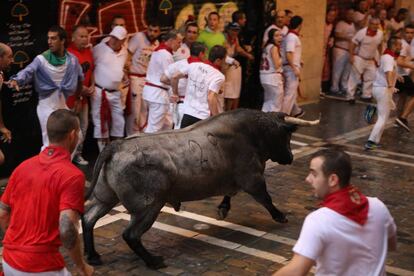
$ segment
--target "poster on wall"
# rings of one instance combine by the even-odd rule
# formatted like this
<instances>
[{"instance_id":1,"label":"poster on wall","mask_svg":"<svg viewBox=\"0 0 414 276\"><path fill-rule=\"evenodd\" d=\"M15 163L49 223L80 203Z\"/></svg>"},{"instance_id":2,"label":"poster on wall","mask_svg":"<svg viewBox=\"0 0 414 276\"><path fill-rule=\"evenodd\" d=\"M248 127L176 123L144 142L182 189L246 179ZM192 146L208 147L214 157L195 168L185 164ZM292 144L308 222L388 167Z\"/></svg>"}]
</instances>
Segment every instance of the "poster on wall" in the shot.
<instances>
[{"instance_id":1,"label":"poster on wall","mask_svg":"<svg viewBox=\"0 0 414 276\"><path fill-rule=\"evenodd\" d=\"M42 5L39 5L38 1L24 0L2 0L0 3L0 17L3 21L0 25L0 41L9 45L13 51L14 62L9 70L4 71L6 81L12 75L22 69L30 63L36 55L47 49L47 31L51 24L56 24L55 16L57 5L50 1L42 0ZM4 165L0 167L0 176L7 174L19 163L29 157L39 152L41 144L41 140L39 126L36 113L37 97L31 84L21 87L20 91L9 90L4 84L1 93L2 107L3 115L6 126L12 133L12 142L9 144L2 143L0 146L6 157L6 161Z\"/></svg>"}]
</instances>

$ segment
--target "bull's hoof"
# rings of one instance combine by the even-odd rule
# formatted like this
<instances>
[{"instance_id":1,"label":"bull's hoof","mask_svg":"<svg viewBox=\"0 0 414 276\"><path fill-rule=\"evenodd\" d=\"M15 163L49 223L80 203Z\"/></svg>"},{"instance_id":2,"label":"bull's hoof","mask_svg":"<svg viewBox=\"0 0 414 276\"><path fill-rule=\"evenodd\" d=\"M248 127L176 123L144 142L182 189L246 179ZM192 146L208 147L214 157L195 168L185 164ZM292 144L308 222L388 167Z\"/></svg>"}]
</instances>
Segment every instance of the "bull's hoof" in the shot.
<instances>
[{"instance_id":1,"label":"bull's hoof","mask_svg":"<svg viewBox=\"0 0 414 276\"><path fill-rule=\"evenodd\" d=\"M157 270L162 268L166 268L167 266L166 264L165 266L164 260L162 256L152 256L150 260L146 262L147 267L151 268L152 269Z\"/></svg>"},{"instance_id":2,"label":"bull's hoof","mask_svg":"<svg viewBox=\"0 0 414 276\"><path fill-rule=\"evenodd\" d=\"M102 265L103 263L99 254L95 254L97 255L89 256L87 258L87 263L94 266Z\"/></svg>"},{"instance_id":3,"label":"bull's hoof","mask_svg":"<svg viewBox=\"0 0 414 276\"><path fill-rule=\"evenodd\" d=\"M281 223L288 223L288 220L286 216L284 215L279 217L274 218L275 221Z\"/></svg>"},{"instance_id":4,"label":"bull's hoof","mask_svg":"<svg viewBox=\"0 0 414 276\"><path fill-rule=\"evenodd\" d=\"M218 208L218 218L219 220L223 220L227 217L229 210L226 208Z\"/></svg>"}]
</instances>

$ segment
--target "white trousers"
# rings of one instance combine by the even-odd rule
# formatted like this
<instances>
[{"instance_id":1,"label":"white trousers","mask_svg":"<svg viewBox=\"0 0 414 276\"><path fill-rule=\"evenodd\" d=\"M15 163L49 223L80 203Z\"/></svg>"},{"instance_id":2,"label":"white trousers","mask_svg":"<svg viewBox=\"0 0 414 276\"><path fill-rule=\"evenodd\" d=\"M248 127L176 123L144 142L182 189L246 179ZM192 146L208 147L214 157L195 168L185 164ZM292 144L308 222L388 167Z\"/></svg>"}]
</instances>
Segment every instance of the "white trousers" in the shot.
<instances>
[{"instance_id":1,"label":"white trousers","mask_svg":"<svg viewBox=\"0 0 414 276\"><path fill-rule=\"evenodd\" d=\"M148 113L146 104L142 97L142 93L145 83L145 77L130 76L130 82L131 96L130 100L131 112L126 118L126 132L127 136L129 136L143 131L147 123L147 119Z\"/></svg>"},{"instance_id":2,"label":"white trousers","mask_svg":"<svg viewBox=\"0 0 414 276\"><path fill-rule=\"evenodd\" d=\"M65 268L62 269L58 271L39 272L37 273L23 272L13 268L8 264L6 263L4 259L2 261L2 265L3 271L5 276L71 276L72 274Z\"/></svg>"},{"instance_id":3,"label":"white trousers","mask_svg":"<svg viewBox=\"0 0 414 276\"><path fill-rule=\"evenodd\" d=\"M289 66L285 66L283 69L283 74L285 82L284 85L284 94L282 108L282 112L283 112L289 115L295 115L293 111L298 109L297 104L297 95L299 84L299 80Z\"/></svg>"},{"instance_id":4,"label":"white trousers","mask_svg":"<svg viewBox=\"0 0 414 276\"><path fill-rule=\"evenodd\" d=\"M236 67L234 66L228 66L225 72L224 94L224 98L229 99L237 99L240 97L242 78L242 71L241 66Z\"/></svg>"},{"instance_id":5,"label":"white trousers","mask_svg":"<svg viewBox=\"0 0 414 276\"><path fill-rule=\"evenodd\" d=\"M102 134L101 125L101 113L102 93L102 89L95 87L95 93L91 97L91 111L92 119L94 126L94 138L109 138L109 136L114 137L124 137L124 133L125 121L122 107L121 96L121 91L106 92L106 96L108 100L110 106L111 120L111 124L106 126L106 131Z\"/></svg>"},{"instance_id":6,"label":"white trousers","mask_svg":"<svg viewBox=\"0 0 414 276\"><path fill-rule=\"evenodd\" d=\"M177 104L173 104L171 105L172 109L172 114L174 126L174 129L180 129L181 122L184 114L184 105L183 103L179 103Z\"/></svg>"},{"instance_id":7,"label":"white trousers","mask_svg":"<svg viewBox=\"0 0 414 276\"><path fill-rule=\"evenodd\" d=\"M43 142L42 150L49 145L49 142L47 134L47 121L51 113L59 109L69 109L66 105L66 101L63 93L58 91L54 92L48 97L44 99L40 99L37 106L37 114L39 121L41 129L42 135L42 144Z\"/></svg>"},{"instance_id":8,"label":"white trousers","mask_svg":"<svg viewBox=\"0 0 414 276\"><path fill-rule=\"evenodd\" d=\"M144 131L146 133L152 133L157 132L163 130L167 130L172 128L172 119L171 115L170 110L169 111L170 105L168 104L164 104L151 102L149 101L145 101L147 106L148 106L148 122L147 126Z\"/></svg>"},{"instance_id":9,"label":"white trousers","mask_svg":"<svg viewBox=\"0 0 414 276\"><path fill-rule=\"evenodd\" d=\"M273 84L271 84L267 82L263 82L261 83L264 89L264 100L262 108L263 113L264 112L281 112L282 110L283 101L284 97L283 84L282 75L280 74L271 74L271 77L274 78ZM270 76L262 76L261 74L261 80L268 77Z\"/></svg>"},{"instance_id":10,"label":"white trousers","mask_svg":"<svg viewBox=\"0 0 414 276\"><path fill-rule=\"evenodd\" d=\"M89 123L89 116L88 118L89 112L89 107L87 103L85 104L81 104L82 106L79 112L77 115L79 119L80 123L81 135L82 133L81 137L78 142L78 146L76 150L75 154L82 154L83 148L83 144L86 136Z\"/></svg>"},{"instance_id":11,"label":"white trousers","mask_svg":"<svg viewBox=\"0 0 414 276\"><path fill-rule=\"evenodd\" d=\"M373 83L375 78L377 68L374 60L365 60L358 56L354 56L354 63L351 68L350 76L348 82L347 99L355 99L355 94L356 88L358 84L361 80L361 77L363 77L363 89L362 98L371 98L372 96Z\"/></svg>"},{"instance_id":12,"label":"white trousers","mask_svg":"<svg viewBox=\"0 0 414 276\"><path fill-rule=\"evenodd\" d=\"M392 93L389 88L383 87L373 87L373 96L376 100L377 104L377 112L378 118L372 130L368 140L373 141L371 142L379 143L385 128L386 123L389 119L390 111L396 107L392 99Z\"/></svg>"},{"instance_id":13,"label":"white trousers","mask_svg":"<svg viewBox=\"0 0 414 276\"><path fill-rule=\"evenodd\" d=\"M332 78L331 91L339 92L342 89L346 91L347 89L347 85L351 68L351 64L349 62L349 51L335 47L333 49L333 67Z\"/></svg>"}]
</instances>

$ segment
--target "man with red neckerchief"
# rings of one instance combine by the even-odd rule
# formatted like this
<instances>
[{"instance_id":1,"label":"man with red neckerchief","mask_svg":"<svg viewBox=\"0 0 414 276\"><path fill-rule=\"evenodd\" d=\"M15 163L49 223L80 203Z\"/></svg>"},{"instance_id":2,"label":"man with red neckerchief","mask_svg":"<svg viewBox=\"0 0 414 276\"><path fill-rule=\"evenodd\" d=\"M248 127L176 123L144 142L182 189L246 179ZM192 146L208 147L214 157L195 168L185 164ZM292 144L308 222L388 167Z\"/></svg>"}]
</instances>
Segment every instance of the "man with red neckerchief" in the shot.
<instances>
[{"instance_id":1,"label":"man with red neckerchief","mask_svg":"<svg viewBox=\"0 0 414 276\"><path fill-rule=\"evenodd\" d=\"M352 168L350 156L343 151L332 149L326 149L317 152L311 157L310 172L306 180L313 188L316 196L323 200L320 208L307 216L303 225L299 239L293 249L294 255L291 262L273 275L279 276L284 275L306 275L316 263L316 270L315 275L339 275L343 276L366 275L385 275L385 263L387 251L396 249L396 225L386 206L377 198L367 197L350 183Z\"/></svg>"},{"instance_id":2,"label":"man with red neckerchief","mask_svg":"<svg viewBox=\"0 0 414 276\"><path fill-rule=\"evenodd\" d=\"M161 82L161 77L169 65L173 63L173 52L177 50L181 45L182 37L176 30L172 30L164 35L163 39L164 41L156 48L152 54L148 67L145 85L143 91L143 98L148 108L148 121L147 126L144 131L146 133L152 133L172 128L172 119L169 110L170 97L169 92L169 86Z\"/></svg>"},{"instance_id":3,"label":"man with red neckerchief","mask_svg":"<svg viewBox=\"0 0 414 276\"><path fill-rule=\"evenodd\" d=\"M190 47L190 55L188 58L177 61L169 65L161 77L161 82L169 85L172 79L176 74L180 72L180 69L187 66L192 63L197 62L203 62L205 59L205 55L206 47L203 43L199 42L193 42ZM175 81L176 88L172 88L172 90L177 90L178 98L176 104L175 109L173 113L174 129L180 129L181 122L184 114L184 103L187 87L187 77L185 77L176 82Z\"/></svg>"},{"instance_id":4,"label":"man with red neckerchief","mask_svg":"<svg viewBox=\"0 0 414 276\"><path fill-rule=\"evenodd\" d=\"M144 88L147 71L148 66L152 52L159 46L158 38L160 34L160 24L156 21L152 21L148 23L148 29L145 31L136 33L130 40L128 44L128 51L131 56L131 65L129 69L130 88L127 95L125 112L126 118L126 132L127 136L140 132L142 132L146 125L147 121L147 108L142 97L143 88Z\"/></svg>"},{"instance_id":5,"label":"man with red neckerchief","mask_svg":"<svg viewBox=\"0 0 414 276\"><path fill-rule=\"evenodd\" d=\"M350 104L355 104L355 94L358 83L361 81L361 76L363 79L363 89L361 99L363 100L370 101L372 97L372 90L377 68L377 59L382 51L383 36L383 32L379 30L380 24L380 20L374 17L369 20L368 26L358 31L352 39L352 41L349 46L350 61L351 65L351 70L347 86L348 86L347 95L346 97Z\"/></svg>"},{"instance_id":6,"label":"man with red neckerchief","mask_svg":"<svg viewBox=\"0 0 414 276\"><path fill-rule=\"evenodd\" d=\"M59 251L59 247L63 245L68 251L70 257L81 275L86 276L92 275L94 269L84 261L78 233L79 215L84 212L84 192L85 178L83 174L76 166L71 163L71 153L76 147L80 130L79 121L75 114L69 110L59 109L50 114L46 125L48 137L50 144L40 154L25 161L16 168L10 178L5 191L0 200L0 225L5 234L3 241L3 270L5 275L47 275L66 276L71 275L65 267L65 263L62 255Z\"/></svg>"},{"instance_id":7,"label":"man with red neckerchief","mask_svg":"<svg viewBox=\"0 0 414 276\"><path fill-rule=\"evenodd\" d=\"M378 118L367 141L364 146L365 150L373 150L377 148L388 120L390 115L391 110L395 109L395 104L393 101L393 95L396 91L395 86L397 78L397 60L402 48L402 43L400 38L392 37L387 42L387 47L380 59L380 65L377 71L375 80L373 86L373 96L377 101Z\"/></svg>"},{"instance_id":8,"label":"man with red neckerchief","mask_svg":"<svg viewBox=\"0 0 414 276\"><path fill-rule=\"evenodd\" d=\"M189 62L187 66L180 67L176 75L174 75L171 81L174 95L178 95L176 82L181 78L188 77L186 96L184 100L183 115L180 128L184 128L213 115L217 115L219 112L219 101L218 96L225 81L225 77L221 71L221 68L225 62L227 53L225 47L217 45L212 47L209 53L208 61L202 62L203 61Z\"/></svg>"}]
</instances>

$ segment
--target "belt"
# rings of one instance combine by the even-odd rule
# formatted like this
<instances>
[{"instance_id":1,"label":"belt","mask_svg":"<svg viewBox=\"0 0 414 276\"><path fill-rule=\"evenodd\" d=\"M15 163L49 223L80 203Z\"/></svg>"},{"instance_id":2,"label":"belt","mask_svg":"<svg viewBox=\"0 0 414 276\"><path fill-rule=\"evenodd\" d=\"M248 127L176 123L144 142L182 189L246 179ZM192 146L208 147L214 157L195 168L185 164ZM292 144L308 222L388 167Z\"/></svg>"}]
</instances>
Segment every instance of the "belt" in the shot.
<instances>
[{"instance_id":1,"label":"belt","mask_svg":"<svg viewBox=\"0 0 414 276\"><path fill-rule=\"evenodd\" d=\"M143 78L141 77L146 77L146 74L131 73L129 73L129 76L139 77Z\"/></svg>"},{"instance_id":2,"label":"belt","mask_svg":"<svg viewBox=\"0 0 414 276\"><path fill-rule=\"evenodd\" d=\"M145 82L145 85L152 86L150 87L155 87L161 89L165 91L168 91L168 88L155 84L149 82Z\"/></svg>"},{"instance_id":3,"label":"belt","mask_svg":"<svg viewBox=\"0 0 414 276\"><path fill-rule=\"evenodd\" d=\"M334 45L334 49L335 48L341 49L345 51L349 51L349 49L345 48L340 46Z\"/></svg>"},{"instance_id":4,"label":"belt","mask_svg":"<svg viewBox=\"0 0 414 276\"><path fill-rule=\"evenodd\" d=\"M177 103L178 104L183 104L184 103L183 99L184 101L185 96L179 96L179 100L180 99Z\"/></svg>"},{"instance_id":5,"label":"belt","mask_svg":"<svg viewBox=\"0 0 414 276\"><path fill-rule=\"evenodd\" d=\"M362 59L369 61L371 61L375 59L373 58L366 58L359 55L356 55Z\"/></svg>"},{"instance_id":6,"label":"belt","mask_svg":"<svg viewBox=\"0 0 414 276\"><path fill-rule=\"evenodd\" d=\"M95 86L101 89L101 90L105 90L105 91L110 93L119 91L116 89L107 89L95 83Z\"/></svg>"}]
</instances>

